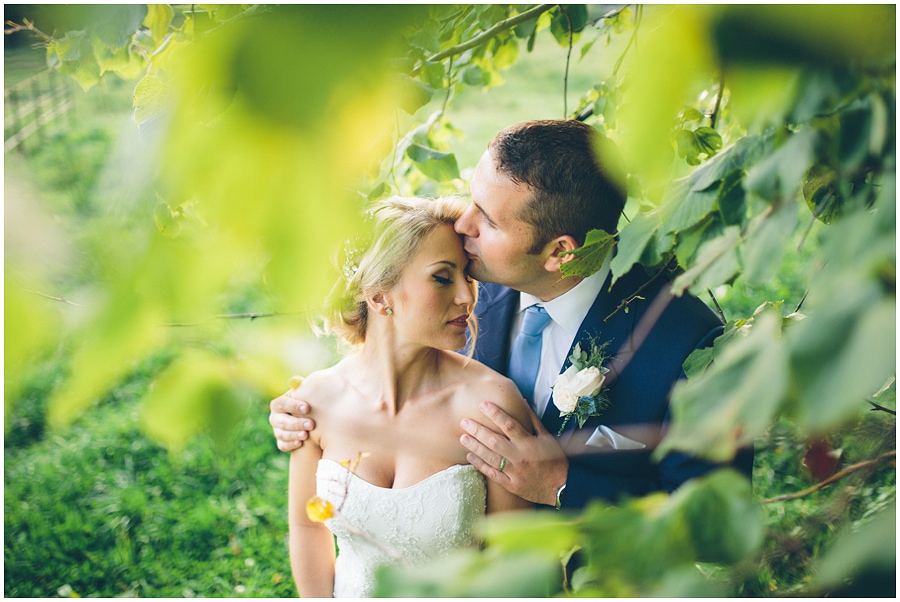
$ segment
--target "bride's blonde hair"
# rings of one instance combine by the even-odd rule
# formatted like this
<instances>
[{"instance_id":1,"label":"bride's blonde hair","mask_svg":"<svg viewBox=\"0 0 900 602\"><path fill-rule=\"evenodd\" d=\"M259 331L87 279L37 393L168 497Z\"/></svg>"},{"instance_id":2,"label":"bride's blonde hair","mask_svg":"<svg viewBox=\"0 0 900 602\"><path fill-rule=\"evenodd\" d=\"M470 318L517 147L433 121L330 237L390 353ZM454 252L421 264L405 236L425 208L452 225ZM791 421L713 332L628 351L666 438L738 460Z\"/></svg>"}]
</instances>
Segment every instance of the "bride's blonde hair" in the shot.
<instances>
[{"instance_id":1,"label":"bride's blonde hair","mask_svg":"<svg viewBox=\"0 0 900 602\"><path fill-rule=\"evenodd\" d=\"M414 197L391 197L377 202L368 213L374 222L370 241L360 249L347 248L341 277L332 292L330 307L324 320L325 332L337 335L341 341L353 348L365 343L368 323L368 311L367 300L390 291L396 286L404 269L428 234L441 225L453 225L467 208L467 202L459 197L445 197L434 199ZM477 335L477 322L474 315L474 308L469 308L469 341L467 347L468 358L472 356ZM477 283L471 281L472 295L477 299Z\"/></svg>"}]
</instances>

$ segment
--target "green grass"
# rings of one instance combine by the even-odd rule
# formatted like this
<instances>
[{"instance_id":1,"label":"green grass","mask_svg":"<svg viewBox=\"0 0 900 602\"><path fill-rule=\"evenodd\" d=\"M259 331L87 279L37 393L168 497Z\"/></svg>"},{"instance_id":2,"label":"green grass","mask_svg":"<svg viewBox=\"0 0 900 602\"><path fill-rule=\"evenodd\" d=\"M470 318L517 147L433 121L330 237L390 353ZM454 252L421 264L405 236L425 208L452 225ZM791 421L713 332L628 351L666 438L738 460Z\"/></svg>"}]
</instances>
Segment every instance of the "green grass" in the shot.
<instances>
[{"instance_id":1,"label":"green grass","mask_svg":"<svg viewBox=\"0 0 900 602\"><path fill-rule=\"evenodd\" d=\"M285 540L286 522L287 455L277 451L272 440L265 403L255 398L228 445L217 449L206 436L198 438L179 456L172 456L141 434L136 401L168 359L163 354L133 372L112 394L67 431L54 433L35 426L41 416L21 409L6 438L4 490L5 570L5 595L12 597L53 597L68 590L81 596L202 597L278 597L294 595Z\"/></svg>"}]
</instances>

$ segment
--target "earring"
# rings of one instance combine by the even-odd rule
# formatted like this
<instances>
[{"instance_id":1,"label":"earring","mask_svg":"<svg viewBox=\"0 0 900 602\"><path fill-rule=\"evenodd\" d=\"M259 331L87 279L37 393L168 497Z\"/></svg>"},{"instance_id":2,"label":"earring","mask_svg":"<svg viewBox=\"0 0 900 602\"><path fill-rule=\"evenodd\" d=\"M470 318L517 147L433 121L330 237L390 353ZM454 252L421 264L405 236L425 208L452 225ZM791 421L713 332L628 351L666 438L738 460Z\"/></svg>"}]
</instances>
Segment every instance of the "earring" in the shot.
<instances>
[{"instance_id":1,"label":"earring","mask_svg":"<svg viewBox=\"0 0 900 602\"><path fill-rule=\"evenodd\" d=\"M393 315L393 311L391 307L387 307L385 310L386 315L391 316Z\"/></svg>"}]
</instances>

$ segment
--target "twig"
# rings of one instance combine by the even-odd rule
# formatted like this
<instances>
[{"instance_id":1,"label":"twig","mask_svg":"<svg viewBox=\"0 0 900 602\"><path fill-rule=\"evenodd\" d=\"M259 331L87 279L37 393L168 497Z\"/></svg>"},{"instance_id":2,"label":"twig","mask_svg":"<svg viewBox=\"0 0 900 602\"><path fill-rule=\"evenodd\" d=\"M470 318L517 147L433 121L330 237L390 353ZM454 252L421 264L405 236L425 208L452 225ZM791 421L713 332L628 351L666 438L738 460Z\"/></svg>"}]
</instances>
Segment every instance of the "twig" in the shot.
<instances>
[{"instance_id":1,"label":"twig","mask_svg":"<svg viewBox=\"0 0 900 602\"><path fill-rule=\"evenodd\" d=\"M710 127L715 130L717 122L722 99L724 93L724 68L720 68L720 73L719 86L715 105L712 113L710 117Z\"/></svg>"},{"instance_id":2,"label":"twig","mask_svg":"<svg viewBox=\"0 0 900 602\"><path fill-rule=\"evenodd\" d=\"M20 25L10 20L8 20L4 23L12 29L5 29L4 32L7 35L23 31L30 31L48 43L53 41L53 37L43 32L35 27L34 23L25 18L23 18L24 25Z\"/></svg>"},{"instance_id":3,"label":"twig","mask_svg":"<svg viewBox=\"0 0 900 602\"><path fill-rule=\"evenodd\" d=\"M248 319L252 321L259 318L276 317L291 315L297 315L305 312L282 312L277 311L268 313L252 313L224 314L216 315L206 320L199 322L166 323L164 326L173 327L187 327L196 326L210 321L219 320L242 319Z\"/></svg>"},{"instance_id":4,"label":"twig","mask_svg":"<svg viewBox=\"0 0 900 602\"><path fill-rule=\"evenodd\" d=\"M77 307L84 307L77 303L71 301L67 299L62 295L56 296L50 295L26 286L20 282L25 290L36 294L47 299L61 302Z\"/></svg>"},{"instance_id":5,"label":"twig","mask_svg":"<svg viewBox=\"0 0 900 602\"><path fill-rule=\"evenodd\" d=\"M711 289L706 289L713 302L717 311L719 318L723 325L728 323L723 311L718 302Z\"/></svg>"},{"instance_id":6,"label":"twig","mask_svg":"<svg viewBox=\"0 0 900 602\"><path fill-rule=\"evenodd\" d=\"M787 501L804 497L833 483L856 471L875 465L883 461L896 457L896 450L886 453L876 458L860 462L847 467L815 485L801 491L764 500L760 503L766 504L770 503Z\"/></svg>"},{"instance_id":7,"label":"twig","mask_svg":"<svg viewBox=\"0 0 900 602\"><path fill-rule=\"evenodd\" d=\"M538 16L556 6L552 4L545 4L543 5L538 5L524 12L499 22L494 25L480 34L463 43L450 47L427 58L426 62L436 62L476 47L500 33L515 26Z\"/></svg>"},{"instance_id":8,"label":"twig","mask_svg":"<svg viewBox=\"0 0 900 602\"><path fill-rule=\"evenodd\" d=\"M870 400L865 400L868 405L869 403L872 407L871 411L882 411L890 414L896 416L896 411L885 407Z\"/></svg>"},{"instance_id":9,"label":"twig","mask_svg":"<svg viewBox=\"0 0 900 602\"><path fill-rule=\"evenodd\" d=\"M616 62L612 75L616 76L630 48L636 41L639 29L640 22L642 18L643 5L637 3L636 8L634 29L624 50Z\"/></svg>"},{"instance_id":10,"label":"twig","mask_svg":"<svg viewBox=\"0 0 900 602\"><path fill-rule=\"evenodd\" d=\"M656 280L668 267L674 257L668 261L669 262L635 291L632 295L621 301L614 311L604 318L604 322L609 321L617 313L622 309L630 304L631 302L640 297L640 293Z\"/></svg>"},{"instance_id":11,"label":"twig","mask_svg":"<svg viewBox=\"0 0 900 602\"><path fill-rule=\"evenodd\" d=\"M563 101L564 107L563 116L564 120L568 114L567 107L567 94L568 78L571 59L571 55L573 46L573 31L571 18L561 4L560 6L560 10L566 18L568 23L568 47L564 73L563 90Z\"/></svg>"}]
</instances>

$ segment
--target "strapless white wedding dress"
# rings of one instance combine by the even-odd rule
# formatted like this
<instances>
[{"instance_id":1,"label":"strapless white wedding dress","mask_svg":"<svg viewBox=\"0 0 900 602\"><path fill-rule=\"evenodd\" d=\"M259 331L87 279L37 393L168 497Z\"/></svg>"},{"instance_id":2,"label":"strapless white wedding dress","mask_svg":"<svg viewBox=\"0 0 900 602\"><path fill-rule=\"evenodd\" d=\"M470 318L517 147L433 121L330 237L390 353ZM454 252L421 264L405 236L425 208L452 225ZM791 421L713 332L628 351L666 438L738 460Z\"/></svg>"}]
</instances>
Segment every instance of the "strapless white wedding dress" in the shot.
<instances>
[{"instance_id":1,"label":"strapless white wedding dress","mask_svg":"<svg viewBox=\"0 0 900 602\"><path fill-rule=\"evenodd\" d=\"M341 514L325 522L337 539L339 552L335 567L334 597L369 597L374 589L376 568L388 562L414 566L441 557L458 548L475 544L474 525L485 514L486 492L484 477L472 465L453 465L409 487L398 489L389 489L373 485L352 473L335 461L322 458L317 465L317 495L333 503Z\"/></svg>"}]
</instances>

